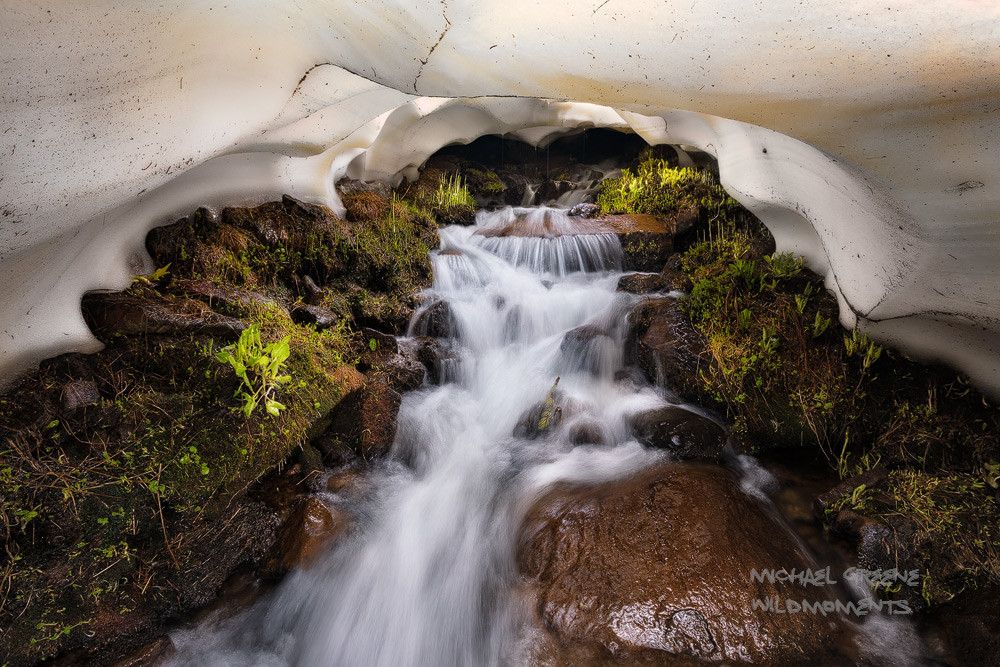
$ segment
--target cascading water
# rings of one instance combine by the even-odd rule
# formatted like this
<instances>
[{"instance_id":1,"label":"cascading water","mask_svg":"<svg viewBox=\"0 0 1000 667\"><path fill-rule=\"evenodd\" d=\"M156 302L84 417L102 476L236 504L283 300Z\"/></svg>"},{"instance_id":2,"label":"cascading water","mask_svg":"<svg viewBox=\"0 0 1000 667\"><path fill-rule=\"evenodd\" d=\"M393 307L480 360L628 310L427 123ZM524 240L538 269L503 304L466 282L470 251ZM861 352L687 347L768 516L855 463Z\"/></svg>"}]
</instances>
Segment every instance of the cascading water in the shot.
<instances>
[{"instance_id":1,"label":"cascading water","mask_svg":"<svg viewBox=\"0 0 1000 667\"><path fill-rule=\"evenodd\" d=\"M354 510L359 525L314 567L292 573L276 591L242 614L173 635L179 650L172 666L424 666L520 664L524 626L514 563L515 535L528 505L556 481L601 481L630 475L664 458L662 453L644 449L632 438L629 417L666 403L652 387L622 375L626 314L638 297L616 292L622 253L615 235L574 234L564 213L551 208L480 213L475 227L441 229L442 248L434 253L435 283L426 295L428 303L446 302L450 316L452 368L443 382L405 395L392 456L371 473L377 491ZM563 415L545 404L558 379L559 404L574 407ZM557 431L541 433L543 421L563 420ZM326 499L331 505L350 502L332 493ZM583 431L589 444L573 445Z\"/></svg>"}]
</instances>

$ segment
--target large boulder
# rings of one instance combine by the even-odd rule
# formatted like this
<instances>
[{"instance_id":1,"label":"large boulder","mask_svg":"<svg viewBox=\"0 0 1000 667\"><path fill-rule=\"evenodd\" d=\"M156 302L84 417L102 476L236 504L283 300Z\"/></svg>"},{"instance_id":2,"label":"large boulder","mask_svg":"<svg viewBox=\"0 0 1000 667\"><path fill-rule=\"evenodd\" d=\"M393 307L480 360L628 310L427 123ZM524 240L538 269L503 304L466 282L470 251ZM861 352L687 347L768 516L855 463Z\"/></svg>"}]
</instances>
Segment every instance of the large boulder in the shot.
<instances>
[{"instance_id":1,"label":"large boulder","mask_svg":"<svg viewBox=\"0 0 1000 667\"><path fill-rule=\"evenodd\" d=\"M670 298L651 298L639 302L628 315L629 330L626 340L626 363L638 365L650 381L684 398L695 399L700 397L702 392L699 379L699 368L706 368L711 361L703 338L680 309L678 302Z\"/></svg>"},{"instance_id":2,"label":"large boulder","mask_svg":"<svg viewBox=\"0 0 1000 667\"><path fill-rule=\"evenodd\" d=\"M752 570L808 570L811 566L794 538L761 502L743 493L730 472L714 465L673 463L657 467L629 480L596 485L555 488L536 502L528 512L519 535L517 560L520 571L529 578L542 624L554 635L555 645L569 647L593 646L593 658L614 657L614 663L687 664L700 660L778 665L795 664L830 654L849 628L838 613L782 613L766 609L768 600L783 611L790 602L835 606L836 590L832 585L811 585L752 577ZM555 664L576 664L575 659Z\"/></svg>"}]
</instances>

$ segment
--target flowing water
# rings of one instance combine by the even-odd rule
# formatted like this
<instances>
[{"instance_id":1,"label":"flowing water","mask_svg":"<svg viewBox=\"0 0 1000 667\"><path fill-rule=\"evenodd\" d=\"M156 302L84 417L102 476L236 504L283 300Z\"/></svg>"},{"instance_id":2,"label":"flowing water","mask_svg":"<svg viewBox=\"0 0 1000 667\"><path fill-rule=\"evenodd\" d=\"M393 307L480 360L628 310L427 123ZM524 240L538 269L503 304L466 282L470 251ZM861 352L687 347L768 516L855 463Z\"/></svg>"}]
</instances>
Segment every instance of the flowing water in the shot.
<instances>
[{"instance_id":1,"label":"flowing water","mask_svg":"<svg viewBox=\"0 0 1000 667\"><path fill-rule=\"evenodd\" d=\"M450 305L452 338L446 342L451 363L445 383L405 394L393 454L373 472L375 493L359 507L351 506L360 519L350 538L340 540L317 566L292 573L273 594L239 615L175 634L176 666L432 666L517 664L521 620L515 588L514 541L518 525L529 503L555 481L609 479L628 475L663 458L632 440L628 416L666 403L655 389L622 373L626 314L638 297L615 292L621 266L621 249L614 235L560 235L567 221L559 211L481 211L475 227L441 229L442 248L433 254L435 282L426 294L428 303L444 300ZM553 435L528 438L536 424L538 410L559 377L560 404L576 406ZM538 232L528 237L490 234L511 223L512 215ZM569 439L576 426L598 434L601 445L573 446ZM332 493L325 499L333 504L350 502Z\"/></svg>"}]
</instances>

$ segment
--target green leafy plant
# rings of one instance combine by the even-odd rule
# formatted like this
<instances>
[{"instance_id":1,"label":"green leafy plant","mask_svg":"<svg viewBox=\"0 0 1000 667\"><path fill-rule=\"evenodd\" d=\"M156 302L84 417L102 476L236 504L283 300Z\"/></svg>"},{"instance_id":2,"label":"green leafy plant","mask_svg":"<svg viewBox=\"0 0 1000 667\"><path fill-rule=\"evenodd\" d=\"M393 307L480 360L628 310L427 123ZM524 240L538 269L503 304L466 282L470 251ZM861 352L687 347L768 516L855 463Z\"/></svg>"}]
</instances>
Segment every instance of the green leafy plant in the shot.
<instances>
[{"instance_id":1,"label":"green leafy plant","mask_svg":"<svg viewBox=\"0 0 1000 667\"><path fill-rule=\"evenodd\" d=\"M167 263L166 265L157 269L152 273L145 276L134 276L132 283L140 282L147 285L151 285L164 280L169 273L170 263Z\"/></svg>"},{"instance_id":2,"label":"green leafy plant","mask_svg":"<svg viewBox=\"0 0 1000 667\"><path fill-rule=\"evenodd\" d=\"M803 265L802 260L793 256L791 253L776 253L764 258L770 273L777 279L785 279L793 277L801 272Z\"/></svg>"},{"instance_id":3,"label":"green leafy plant","mask_svg":"<svg viewBox=\"0 0 1000 667\"><path fill-rule=\"evenodd\" d=\"M545 400L544 405L538 423L538 430L544 430L548 428L555 413L555 393L560 379L558 376L549 391L548 395Z\"/></svg>"},{"instance_id":4,"label":"green leafy plant","mask_svg":"<svg viewBox=\"0 0 1000 667\"><path fill-rule=\"evenodd\" d=\"M272 397L275 390L292 379L290 375L280 375L281 370L290 353L288 342L292 336L287 336L278 342L262 345L259 325L252 325L243 331L237 342L224 348L215 355L216 359L223 363L229 363L242 381L242 386L237 389L234 395L242 400L243 404L242 410L248 419L259 403L263 401L267 412L275 417L286 407Z\"/></svg>"},{"instance_id":5,"label":"green leafy plant","mask_svg":"<svg viewBox=\"0 0 1000 667\"><path fill-rule=\"evenodd\" d=\"M812 337L817 338L824 334L832 322L831 318L824 317L821 313L817 312L811 328Z\"/></svg>"}]
</instances>

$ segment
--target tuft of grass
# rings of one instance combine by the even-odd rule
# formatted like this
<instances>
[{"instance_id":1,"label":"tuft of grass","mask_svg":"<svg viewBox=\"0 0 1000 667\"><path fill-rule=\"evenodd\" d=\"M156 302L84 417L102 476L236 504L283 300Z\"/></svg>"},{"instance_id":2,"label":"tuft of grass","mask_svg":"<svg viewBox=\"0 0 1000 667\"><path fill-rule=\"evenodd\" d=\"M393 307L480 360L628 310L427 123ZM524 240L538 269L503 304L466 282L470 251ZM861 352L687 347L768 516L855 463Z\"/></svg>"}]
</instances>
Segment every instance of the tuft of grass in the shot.
<instances>
[{"instance_id":1,"label":"tuft of grass","mask_svg":"<svg viewBox=\"0 0 1000 667\"><path fill-rule=\"evenodd\" d=\"M405 188L402 194L403 200L408 204L427 213L440 224L469 224L474 220L477 204L460 174L444 172L436 169L424 169L419 180Z\"/></svg>"}]
</instances>

